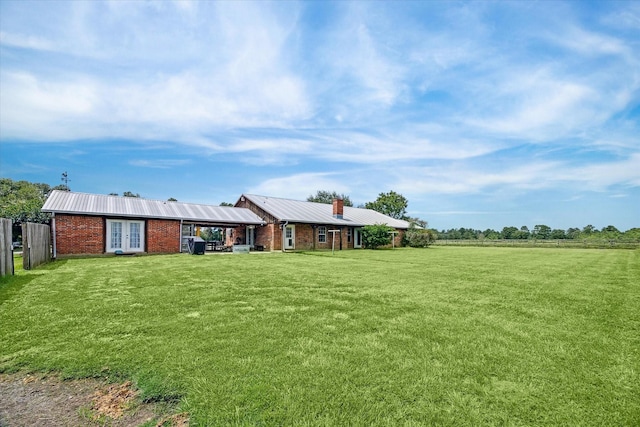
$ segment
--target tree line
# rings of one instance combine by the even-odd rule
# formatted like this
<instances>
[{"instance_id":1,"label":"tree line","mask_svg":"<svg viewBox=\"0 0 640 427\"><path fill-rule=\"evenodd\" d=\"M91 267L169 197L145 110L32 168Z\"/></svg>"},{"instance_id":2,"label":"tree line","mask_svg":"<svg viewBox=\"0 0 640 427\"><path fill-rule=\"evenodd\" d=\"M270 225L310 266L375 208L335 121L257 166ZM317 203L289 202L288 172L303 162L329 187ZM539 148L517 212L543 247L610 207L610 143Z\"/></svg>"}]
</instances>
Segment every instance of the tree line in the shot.
<instances>
[{"instance_id":1,"label":"tree line","mask_svg":"<svg viewBox=\"0 0 640 427\"><path fill-rule=\"evenodd\" d=\"M611 225L598 229L592 225L588 225L582 228L571 228L565 229L552 228L547 225L541 224L535 226L531 230L526 226L517 227L513 226L508 226L499 231L491 229L479 230L470 228L444 229L438 232L438 239L445 240L481 240L485 239L494 240L583 240L587 239L610 240L640 240L640 228L632 228L624 232Z\"/></svg>"}]
</instances>

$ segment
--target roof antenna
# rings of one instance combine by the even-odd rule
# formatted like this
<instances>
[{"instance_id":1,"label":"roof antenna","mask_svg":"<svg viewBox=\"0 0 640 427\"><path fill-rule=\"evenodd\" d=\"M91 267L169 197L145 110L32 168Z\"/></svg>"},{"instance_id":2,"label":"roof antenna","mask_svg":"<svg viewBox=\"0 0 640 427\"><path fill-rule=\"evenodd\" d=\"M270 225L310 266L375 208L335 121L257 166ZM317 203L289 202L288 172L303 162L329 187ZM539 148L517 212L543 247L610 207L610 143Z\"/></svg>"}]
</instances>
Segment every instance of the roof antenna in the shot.
<instances>
[{"instance_id":1,"label":"roof antenna","mask_svg":"<svg viewBox=\"0 0 640 427\"><path fill-rule=\"evenodd\" d=\"M65 172L62 173L61 177L61 181L64 183L65 191L70 191L68 184L68 182L71 180L68 178L68 174L66 170Z\"/></svg>"}]
</instances>

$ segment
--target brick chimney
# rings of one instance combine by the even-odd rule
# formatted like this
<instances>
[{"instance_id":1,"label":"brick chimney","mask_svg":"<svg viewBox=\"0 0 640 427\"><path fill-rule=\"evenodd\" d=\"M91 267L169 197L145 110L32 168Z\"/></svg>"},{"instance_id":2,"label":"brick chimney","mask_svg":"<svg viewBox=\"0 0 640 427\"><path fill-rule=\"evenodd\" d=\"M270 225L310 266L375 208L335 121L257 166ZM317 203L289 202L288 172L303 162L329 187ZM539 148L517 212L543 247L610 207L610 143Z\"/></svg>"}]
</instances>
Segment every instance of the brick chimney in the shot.
<instances>
[{"instance_id":1,"label":"brick chimney","mask_svg":"<svg viewBox=\"0 0 640 427\"><path fill-rule=\"evenodd\" d=\"M343 219L344 201L342 198L334 198L333 201L333 217L339 219Z\"/></svg>"}]
</instances>

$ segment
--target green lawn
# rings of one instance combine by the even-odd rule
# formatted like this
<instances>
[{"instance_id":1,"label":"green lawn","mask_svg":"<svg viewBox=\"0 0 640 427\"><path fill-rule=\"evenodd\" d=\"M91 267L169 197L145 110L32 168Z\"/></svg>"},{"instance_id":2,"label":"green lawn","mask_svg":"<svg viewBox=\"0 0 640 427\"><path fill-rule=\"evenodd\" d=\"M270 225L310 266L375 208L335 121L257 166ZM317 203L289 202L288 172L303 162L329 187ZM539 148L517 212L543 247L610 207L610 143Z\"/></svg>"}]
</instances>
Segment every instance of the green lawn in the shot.
<instances>
[{"instance_id":1,"label":"green lawn","mask_svg":"<svg viewBox=\"0 0 640 427\"><path fill-rule=\"evenodd\" d=\"M640 424L640 250L521 249L462 247L433 247L425 250L409 249L283 254L121 257L64 260L0 281L0 371L58 371L67 377L102 376L133 379L148 398L179 398L181 409L190 412L192 425L440 425L444 426L511 425L543 425L628 426Z\"/></svg>"}]
</instances>

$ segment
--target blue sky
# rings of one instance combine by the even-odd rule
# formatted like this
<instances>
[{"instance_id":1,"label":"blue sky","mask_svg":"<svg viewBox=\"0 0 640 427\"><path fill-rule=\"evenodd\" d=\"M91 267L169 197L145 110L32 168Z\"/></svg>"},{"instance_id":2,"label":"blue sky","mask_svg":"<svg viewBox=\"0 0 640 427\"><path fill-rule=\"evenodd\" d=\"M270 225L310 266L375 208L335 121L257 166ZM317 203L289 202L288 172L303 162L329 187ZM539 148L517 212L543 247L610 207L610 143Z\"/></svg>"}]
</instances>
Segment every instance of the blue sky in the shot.
<instances>
[{"instance_id":1,"label":"blue sky","mask_svg":"<svg viewBox=\"0 0 640 427\"><path fill-rule=\"evenodd\" d=\"M243 193L303 199L321 189L348 194L356 204L374 200L380 192L397 191L409 200L408 213L437 229L467 227L480 229L542 224L557 228L613 225L622 230L640 226L640 2L436 2L301 2L93 1L2 1L0 7L0 176L58 185L62 171L68 171L73 191L105 194L132 191L147 198L216 204L235 201Z\"/></svg>"}]
</instances>

